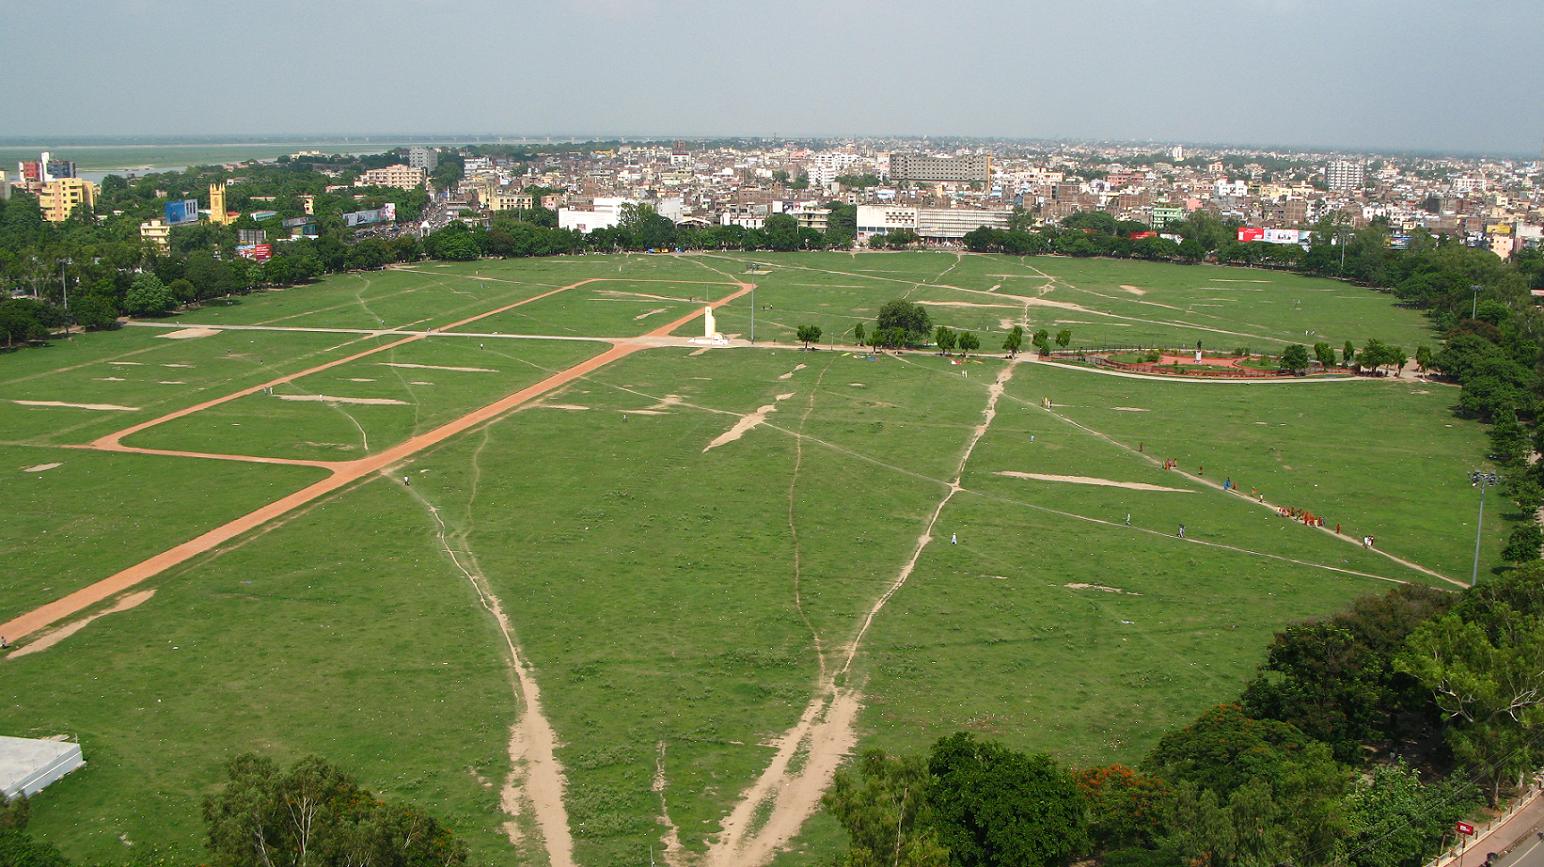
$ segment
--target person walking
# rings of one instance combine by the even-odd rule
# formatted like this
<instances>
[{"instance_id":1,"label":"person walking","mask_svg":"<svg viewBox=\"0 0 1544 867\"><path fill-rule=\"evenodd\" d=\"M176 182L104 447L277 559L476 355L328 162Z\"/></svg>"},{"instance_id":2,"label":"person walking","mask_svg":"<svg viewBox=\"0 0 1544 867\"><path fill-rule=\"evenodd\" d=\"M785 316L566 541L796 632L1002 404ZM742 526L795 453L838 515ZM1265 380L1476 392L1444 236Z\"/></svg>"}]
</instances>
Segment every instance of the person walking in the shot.
<instances>
[{"instance_id":1,"label":"person walking","mask_svg":"<svg viewBox=\"0 0 1544 867\"><path fill-rule=\"evenodd\" d=\"M951 533L951 545L957 545L957 533Z\"/></svg>"},{"instance_id":2,"label":"person walking","mask_svg":"<svg viewBox=\"0 0 1544 867\"><path fill-rule=\"evenodd\" d=\"M1182 523L1179 524L1177 536L1181 539L1186 539L1186 526Z\"/></svg>"},{"instance_id":3,"label":"person walking","mask_svg":"<svg viewBox=\"0 0 1544 867\"><path fill-rule=\"evenodd\" d=\"M1131 515L1128 511L1125 516L1124 522L1125 526L1130 527L1131 525Z\"/></svg>"}]
</instances>

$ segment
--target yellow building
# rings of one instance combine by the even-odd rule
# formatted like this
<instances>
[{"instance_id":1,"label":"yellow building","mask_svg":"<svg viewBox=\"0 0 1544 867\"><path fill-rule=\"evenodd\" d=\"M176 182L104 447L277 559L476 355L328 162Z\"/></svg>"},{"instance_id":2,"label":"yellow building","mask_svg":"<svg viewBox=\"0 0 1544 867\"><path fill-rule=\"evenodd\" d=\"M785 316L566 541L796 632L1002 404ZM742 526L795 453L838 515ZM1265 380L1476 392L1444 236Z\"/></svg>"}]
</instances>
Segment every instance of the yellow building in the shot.
<instances>
[{"instance_id":1,"label":"yellow building","mask_svg":"<svg viewBox=\"0 0 1544 867\"><path fill-rule=\"evenodd\" d=\"M89 211L94 208L97 187L90 182L77 178L61 178L44 184L39 195L39 204L45 219L51 222L65 222L79 205Z\"/></svg>"},{"instance_id":2,"label":"yellow building","mask_svg":"<svg viewBox=\"0 0 1544 867\"><path fill-rule=\"evenodd\" d=\"M224 225L232 221L228 215L225 199L225 184L221 182L210 183L209 192L210 209L209 221L214 224Z\"/></svg>"},{"instance_id":3,"label":"yellow building","mask_svg":"<svg viewBox=\"0 0 1544 867\"><path fill-rule=\"evenodd\" d=\"M305 215L314 215L314 195L308 194L303 194L298 197Z\"/></svg>"},{"instance_id":4,"label":"yellow building","mask_svg":"<svg viewBox=\"0 0 1544 867\"><path fill-rule=\"evenodd\" d=\"M153 219L140 224L140 235L143 240L153 245L162 253L169 252L170 225L159 219Z\"/></svg>"}]
</instances>

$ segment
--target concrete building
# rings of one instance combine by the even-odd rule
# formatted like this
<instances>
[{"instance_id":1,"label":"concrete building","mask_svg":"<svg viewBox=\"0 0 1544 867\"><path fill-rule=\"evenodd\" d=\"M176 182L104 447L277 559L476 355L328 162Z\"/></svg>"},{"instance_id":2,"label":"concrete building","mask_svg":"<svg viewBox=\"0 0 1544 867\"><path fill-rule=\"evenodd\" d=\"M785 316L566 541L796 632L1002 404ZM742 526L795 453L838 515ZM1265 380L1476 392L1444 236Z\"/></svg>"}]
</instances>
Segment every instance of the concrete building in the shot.
<instances>
[{"instance_id":1,"label":"concrete building","mask_svg":"<svg viewBox=\"0 0 1544 867\"><path fill-rule=\"evenodd\" d=\"M11 182L7 179L5 171L0 170L0 201L8 200L11 196Z\"/></svg>"},{"instance_id":2,"label":"concrete building","mask_svg":"<svg viewBox=\"0 0 1544 867\"><path fill-rule=\"evenodd\" d=\"M964 208L924 208L894 205L859 205L857 209L857 237L861 243L876 235L884 235L902 229L914 231L926 241L957 241L973 230L985 226L993 228L1006 229L1010 224L1012 213L1009 209L991 210Z\"/></svg>"},{"instance_id":3,"label":"concrete building","mask_svg":"<svg viewBox=\"0 0 1544 867\"><path fill-rule=\"evenodd\" d=\"M424 146L411 146L408 151L408 166L412 168L421 169L428 173L436 170L438 154L436 149Z\"/></svg>"},{"instance_id":4,"label":"concrete building","mask_svg":"<svg viewBox=\"0 0 1544 867\"><path fill-rule=\"evenodd\" d=\"M629 203L637 204L631 200L617 197L602 197L593 199L589 208L562 208L558 210L558 227L588 233L598 229L614 227L620 223L622 206Z\"/></svg>"},{"instance_id":5,"label":"concrete building","mask_svg":"<svg viewBox=\"0 0 1544 867\"><path fill-rule=\"evenodd\" d=\"M1009 209L989 210L969 208L918 208L915 231L925 240L936 241L957 241L971 231L984 226L996 229L1007 229L1010 224L1012 213Z\"/></svg>"},{"instance_id":6,"label":"concrete building","mask_svg":"<svg viewBox=\"0 0 1544 867\"><path fill-rule=\"evenodd\" d=\"M1334 160L1327 164L1325 171L1327 187L1332 191L1343 192L1361 191L1365 183L1365 164L1359 161L1349 160Z\"/></svg>"},{"instance_id":7,"label":"concrete building","mask_svg":"<svg viewBox=\"0 0 1544 867\"><path fill-rule=\"evenodd\" d=\"M165 253L169 252L169 241L171 226L159 218L140 223L140 235L143 240L155 246L160 252Z\"/></svg>"},{"instance_id":8,"label":"concrete building","mask_svg":"<svg viewBox=\"0 0 1544 867\"><path fill-rule=\"evenodd\" d=\"M534 207L534 199L531 193L490 190L485 193L479 192L479 199L490 211L529 210Z\"/></svg>"},{"instance_id":9,"label":"concrete building","mask_svg":"<svg viewBox=\"0 0 1544 867\"><path fill-rule=\"evenodd\" d=\"M225 197L226 185L222 182L214 182L209 185L209 221L214 224L224 225L233 221L228 212Z\"/></svg>"},{"instance_id":10,"label":"concrete building","mask_svg":"<svg viewBox=\"0 0 1544 867\"><path fill-rule=\"evenodd\" d=\"M77 178L62 178L44 183L39 194L39 205L46 220L57 223L66 221L78 207L84 207L88 212L94 208L97 187L90 182Z\"/></svg>"},{"instance_id":11,"label":"concrete building","mask_svg":"<svg viewBox=\"0 0 1544 867\"><path fill-rule=\"evenodd\" d=\"M366 170L355 181L355 187L371 186L388 187L404 189L417 189L423 187L426 180L426 173L424 169L402 164L395 164L388 167Z\"/></svg>"},{"instance_id":12,"label":"concrete building","mask_svg":"<svg viewBox=\"0 0 1544 867\"><path fill-rule=\"evenodd\" d=\"M685 142L681 140L676 140L673 144L669 162L673 166L683 166L691 164L691 158Z\"/></svg>"},{"instance_id":13,"label":"concrete building","mask_svg":"<svg viewBox=\"0 0 1544 867\"><path fill-rule=\"evenodd\" d=\"M1154 204L1151 209L1150 224L1155 230L1164 228L1168 223L1184 219L1185 215L1185 210L1183 206L1162 204Z\"/></svg>"},{"instance_id":14,"label":"concrete building","mask_svg":"<svg viewBox=\"0 0 1544 867\"><path fill-rule=\"evenodd\" d=\"M894 180L965 183L978 182L985 184L991 181L991 154L981 154L953 157L939 157L910 153L895 153L890 156L890 177Z\"/></svg>"}]
</instances>

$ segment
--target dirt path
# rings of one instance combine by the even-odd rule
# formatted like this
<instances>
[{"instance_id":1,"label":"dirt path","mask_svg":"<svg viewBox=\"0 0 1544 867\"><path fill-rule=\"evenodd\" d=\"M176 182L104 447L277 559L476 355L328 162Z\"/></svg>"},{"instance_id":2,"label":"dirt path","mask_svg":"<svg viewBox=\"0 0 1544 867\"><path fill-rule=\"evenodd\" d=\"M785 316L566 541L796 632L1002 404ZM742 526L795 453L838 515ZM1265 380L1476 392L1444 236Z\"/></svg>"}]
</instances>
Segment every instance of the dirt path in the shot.
<instances>
[{"instance_id":1,"label":"dirt path","mask_svg":"<svg viewBox=\"0 0 1544 867\"><path fill-rule=\"evenodd\" d=\"M522 707L510 729L508 753L511 763L510 774L501 790L501 806L510 817L505 832L513 844L520 839L516 822L523 804L530 805L551 867L573 867L573 840L564 801L566 778L555 754L557 735L542 711L540 693L533 668L521 652L512 623L487 580L468 542L471 530L471 509L477 494L480 455L487 442L486 436L474 453L472 479L469 489L465 526L455 532L456 544L452 544L450 531L439 509L416 489L406 488L426 508L436 523L436 537L448 559L469 583L484 610L492 617L500 633L517 700Z\"/></svg>"},{"instance_id":2,"label":"dirt path","mask_svg":"<svg viewBox=\"0 0 1544 867\"><path fill-rule=\"evenodd\" d=\"M844 647L842 668L822 678L816 693L794 726L774 741L777 750L765 771L744 791L722 824L722 831L706 853L706 864L712 867L765 864L800 831L805 821L815 812L839 765L857 742L856 724L862 701L860 690L847 680L867 632L884 606L906 583L927 545L943 509L961 489L960 481L969 458L996 416L996 406L1016 366L1004 365L989 390L982 420L972 431L945 492L928 517L908 560L865 614L853 639ZM757 826L755 819L765 810L766 820ZM802 765L794 769L794 760L802 755Z\"/></svg>"},{"instance_id":3,"label":"dirt path","mask_svg":"<svg viewBox=\"0 0 1544 867\"><path fill-rule=\"evenodd\" d=\"M1112 487L1131 490L1161 492L1195 493L1189 489L1176 488L1144 483L1120 481L1093 477L1025 472L1002 470L994 474L999 476L1029 480L1049 481L1084 485Z\"/></svg>"},{"instance_id":4,"label":"dirt path","mask_svg":"<svg viewBox=\"0 0 1544 867\"><path fill-rule=\"evenodd\" d=\"M578 363L452 421L365 458L329 465L332 475L123 570L0 625L0 634L13 641L26 637L51 624L68 617L284 515L308 503L463 432L498 417L564 385L645 348L644 342L613 345L609 350ZM136 451L116 444L127 433L190 414L186 408L105 437L92 446L105 451ZM651 332L649 336L664 336L702 314L700 307ZM751 291L752 285L739 282L737 290L708 305L717 308ZM234 398L229 396L199 405L212 406ZM315 370L287 376L289 380ZM244 389L236 395L251 393L255 389ZM335 361L322 367L337 366Z\"/></svg>"}]
</instances>

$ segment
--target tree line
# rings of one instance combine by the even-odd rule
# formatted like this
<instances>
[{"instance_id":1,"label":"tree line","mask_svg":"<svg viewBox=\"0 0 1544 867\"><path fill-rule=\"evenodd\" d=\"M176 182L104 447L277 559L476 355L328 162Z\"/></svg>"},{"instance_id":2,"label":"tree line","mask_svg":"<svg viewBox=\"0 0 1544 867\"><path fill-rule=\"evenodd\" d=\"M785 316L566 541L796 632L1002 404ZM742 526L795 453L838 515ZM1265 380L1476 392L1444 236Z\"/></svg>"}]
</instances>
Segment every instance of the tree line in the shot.
<instances>
[{"instance_id":1,"label":"tree line","mask_svg":"<svg viewBox=\"0 0 1544 867\"><path fill-rule=\"evenodd\" d=\"M458 867L469 862L469 849L447 826L414 804L387 798L364 787L344 770L316 756L301 758L287 768L266 757L249 753L236 756L226 764L223 785L203 800L204 846L209 863L221 867L283 867L368 865L372 867ZM0 806L0 863L12 867L69 867L70 862L52 845L32 838L26 831L31 808L26 798L22 797ZM126 867L167 867L188 863L177 855L151 850L136 851L118 862Z\"/></svg>"}]
</instances>

